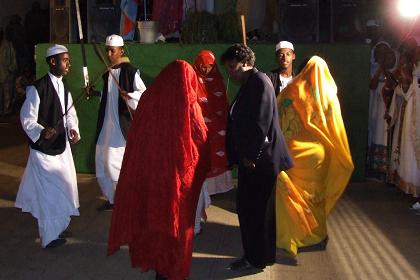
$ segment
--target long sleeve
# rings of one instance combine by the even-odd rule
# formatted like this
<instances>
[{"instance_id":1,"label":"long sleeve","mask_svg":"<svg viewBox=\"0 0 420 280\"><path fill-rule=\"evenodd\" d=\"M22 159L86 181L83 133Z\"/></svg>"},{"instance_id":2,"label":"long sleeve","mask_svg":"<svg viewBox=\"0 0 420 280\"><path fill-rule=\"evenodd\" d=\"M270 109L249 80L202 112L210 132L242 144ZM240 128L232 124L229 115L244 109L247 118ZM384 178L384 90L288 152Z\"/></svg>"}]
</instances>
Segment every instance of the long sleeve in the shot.
<instances>
[{"instance_id":1,"label":"long sleeve","mask_svg":"<svg viewBox=\"0 0 420 280\"><path fill-rule=\"evenodd\" d=\"M38 113L40 101L37 90L34 86L28 86L26 92L26 99L23 105L20 112L20 118L22 126L25 132L32 141L35 142L40 138L40 134L44 127L37 122L38 118Z\"/></svg>"},{"instance_id":2,"label":"long sleeve","mask_svg":"<svg viewBox=\"0 0 420 280\"><path fill-rule=\"evenodd\" d=\"M134 91L127 94L132 98L130 99L129 99L127 103L130 107L131 109L135 110L143 92L146 90L146 87L140 76L140 72L138 70L135 75L133 85Z\"/></svg>"},{"instance_id":3,"label":"long sleeve","mask_svg":"<svg viewBox=\"0 0 420 280\"><path fill-rule=\"evenodd\" d=\"M72 106L73 103L72 96L69 91L68 100L68 108L70 108L67 113L66 118L66 122L67 128L68 130L73 129L80 135L78 125L78 119L76 111L74 107L75 106ZM71 105L71 109L70 107Z\"/></svg>"},{"instance_id":4,"label":"long sleeve","mask_svg":"<svg viewBox=\"0 0 420 280\"><path fill-rule=\"evenodd\" d=\"M267 139L267 135L272 118L274 104L271 100L271 95L263 81L255 77L251 77L254 79L248 84L247 101L245 102L247 108L243 108L239 130L241 131L240 139L237 139L238 149L241 155L253 161L259 158L258 157L261 149L264 143Z\"/></svg>"}]
</instances>

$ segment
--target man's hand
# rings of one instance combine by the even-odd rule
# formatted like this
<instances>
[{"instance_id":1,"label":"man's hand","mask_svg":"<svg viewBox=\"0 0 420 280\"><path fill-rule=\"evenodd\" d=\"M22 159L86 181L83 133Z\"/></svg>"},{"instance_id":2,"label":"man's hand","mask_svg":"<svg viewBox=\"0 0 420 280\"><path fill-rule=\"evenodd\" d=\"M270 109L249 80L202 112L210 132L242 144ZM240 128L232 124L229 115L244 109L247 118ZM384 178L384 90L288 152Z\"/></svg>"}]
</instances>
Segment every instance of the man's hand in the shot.
<instances>
[{"instance_id":1,"label":"man's hand","mask_svg":"<svg viewBox=\"0 0 420 280\"><path fill-rule=\"evenodd\" d=\"M87 87L83 88L84 92L87 97L97 96L99 97L101 96L101 92L97 90L95 90L93 85L88 85Z\"/></svg>"},{"instance_id":2,"label":"man's hand","mask_svg":"<svg viewBox=\"0 0 420 280\"><path fill-rule=\"evenodd\" d=\"M129 96L127 91L125 91L121 90L120 92L121 98L122 96L123 100L127 101L132 98Z\"/></svg>"},{"instance_id":3,"label":"man's hand","mask_svg":"<svg viewBox=\"0 0 420 280\"><path fill-rule=\"evenodd\" d=\"M56 131L54 128L48 127L50 128L44 128L41 132L40 136L45 139L48 140L49 140L54 137L57 132Z\"/></svg>"},{"instance_id":4,"label":"man's hand","mask_svg":"<svg viewBox=\"0 0 420 280\"><path fill-rule=\"evenodd\" d=\"M80 137L76 130L72 129L70 129L69 134L69 141L72 145L73 144L77 143L80 139Z\"/></svg>"},{"instance_id":5,"label":"man's hand","mask_svg":"<svg viewBox=\"0 0 420 280\"><path fill-rule=\"evenodd\" d=\"M251 170L255 169L255 163L254 163L251 161L245 158L243 158L242 162L243 166Z\"/></svg>"}]
</instances>

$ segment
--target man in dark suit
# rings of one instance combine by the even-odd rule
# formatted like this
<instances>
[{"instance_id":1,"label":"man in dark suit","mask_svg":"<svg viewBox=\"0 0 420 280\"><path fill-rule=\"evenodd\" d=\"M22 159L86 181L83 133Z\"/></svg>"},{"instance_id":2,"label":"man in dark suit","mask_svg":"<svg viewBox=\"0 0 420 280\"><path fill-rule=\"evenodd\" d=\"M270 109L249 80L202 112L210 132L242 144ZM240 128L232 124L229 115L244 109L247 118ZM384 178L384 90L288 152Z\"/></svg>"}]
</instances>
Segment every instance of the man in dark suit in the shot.
<instances>
[{"instance_id":1,"label":"man in dark suit","mask_svg":"<svg viewBox=\"0 0 420 280\"><path fill-rule=\"evenodd\" d=\"M273 85L277 97L281 92L293 78L294 74L293 69L293 62L296 57L293 44L287 41L280 41L276 46L275 50L276 60L279 66L278 68L271 71L265 74L269 77Z\"/></svg>"},{"instance_id":2,"label":"man in dark suit","mask_svg":"<svg viewBox=\"0 0 420 280\"><path fill-rule=\"evenodd\" d=\"M229 165L238 165L238 178L237 209L240 226L244 252L244 256L230 265L231 270L241 270L253 268L262 269L275 262L275 221L273 192L278 172L291 168L292 162L284 137L280 129L275 94L272 84L266 75L254 68L255 56L250 48L240 44L235 44L227 49L221 58L230 76L235 80L241 83L241 87L230 108L227 131L226 142Z\"/></svg>"}]
</instances>

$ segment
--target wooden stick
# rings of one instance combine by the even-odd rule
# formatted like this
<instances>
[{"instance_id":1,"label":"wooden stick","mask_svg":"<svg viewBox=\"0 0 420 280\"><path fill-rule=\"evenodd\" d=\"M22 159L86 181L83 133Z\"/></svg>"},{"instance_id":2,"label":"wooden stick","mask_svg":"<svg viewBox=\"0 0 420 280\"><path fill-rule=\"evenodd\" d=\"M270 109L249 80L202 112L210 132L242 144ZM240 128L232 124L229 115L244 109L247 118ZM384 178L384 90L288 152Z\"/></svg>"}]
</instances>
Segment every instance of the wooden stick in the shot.
<instances>
[{"instance_id":1,"label":"wooden stick","mask_svg":"<svg viewBox=\"0 0 420 280\"><path fill-rule=\"evenodd\" d=\"M239 16L241 17L241 21L242 33L243 44L246 46L247 46L246 41L246 31L245 20L245 16L243 15Z\"/></svg>"}]
</instances>

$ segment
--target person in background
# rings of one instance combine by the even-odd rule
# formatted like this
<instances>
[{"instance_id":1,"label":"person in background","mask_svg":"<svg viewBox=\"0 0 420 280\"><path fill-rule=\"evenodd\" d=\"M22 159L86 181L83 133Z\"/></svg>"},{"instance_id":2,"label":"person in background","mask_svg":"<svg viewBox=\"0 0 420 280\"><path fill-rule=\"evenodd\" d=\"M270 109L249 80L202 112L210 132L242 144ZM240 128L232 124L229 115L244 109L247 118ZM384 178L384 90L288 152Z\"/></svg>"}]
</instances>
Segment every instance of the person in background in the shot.
<instances>
[{"instance_id":1,"label":"person in background","mask_svg":"<svg viewBox=\"0 0 420 280\"><path fill-rule=\"evenodd\" d=\"M35 45L39 43L44 43L49 42L49 33L50 29L49 16L49 9L42 9L39 1L33 1L31 5L31 9L27 12L24 18L24 25L26 37L25 38L30 61L31 71L35 73L35 61L34 59Z\"/></svg>"},{"instance_id":2,"label":"person in background","mask_svg":"<svg viewBox=\"0 0 420 280\"><path fill-rule=\"evenodd\" d=\"M400 76L398 85L395 89L394 94L389 111L389 126L393 128L391 160L391 182L407 194L411 194L415 197L420 197L420 109L420 89L419 78L416 76L415 69L419 61L419 56L416 54L418 46L414 45L410 50L401 54L400 72ZM416 40L412 41L416 44ZM411 207L415 208L415 204Z\"/></svg>"},{"instance_id":3,"label":"person in background","mask_svg":"<svg viewBox=\"0 0 420 280\"><path fill-rule=\"evenodd\" d=\"M25 100L26 96L26 88L31 85L32 85L35 80L35 75L31 72L31 68L29 64L28 64L24 66L24 67L21 75L16 78L16 99L14 105L14 110L15 112L19 112L22 105Z\"/></svg>"},{"instance_id":4,"label":"person in background","mask_svg":"<svg viewBox=\"0 0 420 280\"><path fill-rule=\"evenodd\" d=\"M373 48L371 52L371 72L370 87L369 108L368 131L367 177L374 180L385 182L387 177L387 168L388 164L387 147L388 143L386 118L386 104L384 100L382 92L386 79L385 73L394 66L387 65L387 53L393 52L392 51L390 44L384 41L379 41Z\"/></svg>"},{"instance_id":5,"label":"person in background","mask_svg":"<svg viewBox=\"0 0 420 280\"><path fill-rule=\"evenodd\" d=\"M372 19L370 19L366 21L366 35L365 42L371 46L373 48L379 41L383 40L384 30L383 32L383 27L379 24L378 20Z\"/></svg>"},{"instance_id":6,"label":"person in background","mask_svg":"<svg viewBox=\"0 0 420 280\"><path fill-rule=\"evenodd\" d=\"M21 23L22 19L19 15L13 15L5 29L6 37L12 43L16 53L16 57L19 75L22 72L24 67L30 63L29 52L25 41L26 37L25 29Z\"/></svg>"},{"instance_id":7,"label":"person in background","mask_svg":"<svg viewBox=\"0 0 420 280\"><path fill-rule=\"evenodd\" d=\"M289 169L293 165L285 139L279 126L278 114L274 89L268 77L254 67L255 61L255 54L250 48L241 44L234 44L223 53L221 60L231 78L239 82L241 86L237 95L230 107L226 137L226 143L229 166L238 165L238 185L236 203L244 253L242 257L230 264L229 269L234 270L261 270L275 262L276 251L275 246L275 225L273 192L277 175L280 171Z\"/></svg>"},{"instance_id":8,"label":"person in background","mask_svg":"<svg viewBox=\"0 0 420 280\"><path fill-rule=\"evenodd\" d=\"M293 44L287 41L281 41L276 45L275 50L276 60L280 68L275 69L270 72L266 73L266 74L270 79L272 81L276 96L278 96L281 92L293 78L294 74L293 69L293 63L296 57Z\"/></svg>"},{"instance_id":9,"label":"person in background","mask_svg":"<svg viewBox=\"0 0 420 280\"><path fill-rule=\"evenodd\" d=\"M225 140L227 120L228 102L224 80L217 67L215 54L208 50L204 50L199 52L193 65L193 67L197 75L199 88L198 94L198 102L202 110L203 116L208 129L208 137L210 145L210 157L211 167L202 188L196 212L196 216L194 232L197 236L201 231L201 220L206 221L207 217L205 210L211 203L210 195L226 192L233 188L232 174L228 167L225 146Z\"/></svg>"},{"instance_id":10,"label":"person in background","mask_svg":"<svg viewBox=\"0 0 420 280\"><path fill-rule=\"evenodd\" d=\"M0 27L0 116L7 115L11 113L13 108L14 90L14 81L15 73L17 69L16 57L14 48L11 42L5 38L3 29Z\"/></svg>"},{"instance_id":11,"label":"person in background","mask_svg":"<svg viewBox=\"0 0 420 280\"><path fill-rule=\"evenodd\" d=\"M286 138L289 150L294 161L294 166L290 169L280 173L277 178L276 195L276 205L277 247L285 250L292 256L296 256L299 248L319 244L326 246L328 240L327 229L327 218L346 187L354 168L337 95L337 88L326 63L323 59L317 56L313 56L302 70L293 80L277 99L279 111L281 128Z\"/></svg>"},{"instance_id":12,"label":"person in background","mask_svg":"<svg viewBox=\"0 0 420 280\"><path fill-rule=\"evenodd\" d=\"M103 75L104 85L102 92L92 91L92 95L101 95L101 100L98 115L96 142L96 153L95 158L96 176L100 187L107 200L104 204L97 207L98 211L111 210L113 207L115 190L118 180L126 144L126 139L133 115L142 94L146 90L146 86L140 77L140 73L138 69L131 65L124 55L124 42L122 37L114 34L107 37L105 43L108 57L112 67L110 70Z\"/></svg>"},{"instance_id":13,"label":"person in background","mask_svg":"<svg viewBox=\"0 0 420 280\"><path fill-rule=\"evenodd\" d=\"M26 99L21 110L20 117L22 126L29 140L29 157L16 198L15 206L21 208L23 212L29 212L37 219L42 248L53 248L64 244L67 237L71 236L71 232L66 229L70 223L70 216L79 216L79 203L76 172L71 151L70 144L76 144L80 139L78 121L71 94L63 81L63 76L67 75L70 69L70 57L67 48L61 45L55 45L47 49L46 60L49 66L49 72L26 89Z\"/></svg>"}]
</instances>

